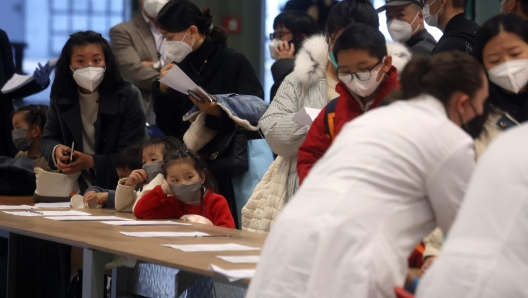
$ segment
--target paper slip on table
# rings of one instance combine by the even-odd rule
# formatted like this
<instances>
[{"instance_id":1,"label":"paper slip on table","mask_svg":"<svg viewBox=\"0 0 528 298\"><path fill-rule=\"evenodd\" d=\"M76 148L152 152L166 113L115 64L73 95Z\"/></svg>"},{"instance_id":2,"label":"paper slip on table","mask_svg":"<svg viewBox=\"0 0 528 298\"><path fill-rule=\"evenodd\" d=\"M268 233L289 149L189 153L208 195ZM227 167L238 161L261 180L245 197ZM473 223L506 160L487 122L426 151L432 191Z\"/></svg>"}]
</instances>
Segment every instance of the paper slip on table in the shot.
<instances>
[{"instance_id":1,"label":"paper slip on table","mask_svg":"<svg viewBox=\"0 0 528 298\"><path fill-rule=\"evenodd\" d=\"M259 255L261 251L239 251L185 252L171 248L161 246L165 244L211 244L234 243L254 247L262 248L266 235L194 223L188 226L114 226L95 221L57 221L38 217L25 217L12 215L0 212L0 229L4 237L11 238L22 235L83 248L83 297L103 297L103 281L104 265L112 260L115 255L120 255L159 265L178 269L191 275L202 275L214 277L216 280L228 283L227 279L212 272L209 268L210 263L226 269L254 269L257 264L238 264L230 263L215 257L219 255ZM202 232L214 235L231 235L231 237L220 238L210 237L197 238L191 237L156 237L142 238L123 235L119 231L138 232L144 231L175 232ZM112 297L119 297L126 294L126 271L121 268L113 269ZM115 216L134 219L133 214L104 209L81 209L95 216ZM247 287L250 280L245 279L234 283L238 286ZM16 268L8 264L8 278L14 276ZM9 200L0 196L0 204L7 205ZM8 280L8 297L14 297L13 291L9 289ZM9 261L14 258L10 244ZM15 205L27 204L19 201Z\"/></svg>"}]
</instances>

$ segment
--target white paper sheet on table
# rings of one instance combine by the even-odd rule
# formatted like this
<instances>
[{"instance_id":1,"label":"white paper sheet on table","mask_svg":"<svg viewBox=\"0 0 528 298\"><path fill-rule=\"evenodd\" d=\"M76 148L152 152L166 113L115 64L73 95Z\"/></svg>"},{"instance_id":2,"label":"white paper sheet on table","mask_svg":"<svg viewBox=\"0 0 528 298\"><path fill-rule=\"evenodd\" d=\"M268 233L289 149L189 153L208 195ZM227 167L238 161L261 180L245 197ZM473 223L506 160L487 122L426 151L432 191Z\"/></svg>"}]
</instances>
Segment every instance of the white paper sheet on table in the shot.
<instances>
[{"instance_id":1,"label":"white paper sheet on table","mask_svg":"<svg viewBox=\"0 0 528 298\"><path fill-rule=\"evenodd\" d=\"M256 255L257 256L216 256L216 258L219 258L231 263L258 263L260 259L260 256Z\"/></svg>"},{"instance_id":2,"label":"white paper sheet on table","mask_svg":"<svg viewBox=\"0 0 528 298\"><path fill-rule=\"evenodd\" d=\"M260 250L260 248L253 247L232 243L227 243L225 244L201 244L179 245L165 244L161 246L163 246L188 252L194 252L215 251L233 251Z\"/></svg>"},{"instance_id":3,"label":"white paper sheet on table","mask_svg":"<svg viewBox=\"0 0 528 298\"><path fill-rule=\"evenodd\" d=\"M119 232L121 233L128 236L135 237L193 237L208 236L209 234L201 232Z\"/></svg>"},{"instance_id":4,"label":"white paper sheet on table","mask_svg":"<svg viewBox=\"0 0 528 298\"><path fill-rule=\"evenodd\" d=\"M198 87L177 65L174 65L165 76L159 79L160 82L165 84L175 90L187 95L189 94L188 91L189 90L195 91Z\"/></svg>"},{"instance_id":5,"label":"white paper sheet on table","mask_svg":"<svg viewBox=\"0 0 528 298\"><path fill-rule=\"evenodd\" d=\"M84 216L82 215L90 216L91 214L84 212L71 210L67 211L39 211L41 210L33 212L23 211L14 212L2 211L5 213L20 216L25 216L29 217L38 216Z\"/></svg>"},{"instance_id":6,"label":"white paper sheet on table","mask_svg":"<svg viewBox=\"0 0 528 298\"><path fill-rule=\"evenodd\" d=\"M59 202L55 203L38 203L33 206L36 208L70 208L70 202Z\"/></svg>"},{"instance_id":7,"label":"white paper sheet on table","mask_svg":"<svg viewBox=\"0 0 528 298\"><path fill-rule=\"evenodd\" d=\"M4 85L1 90L1 92L5 94L16 90L26 85L32 81L34 80L34 79L33 75L23 75L17 74L15 73ZM49 67L54 67L58 61L59 57L58 57L50 59L47 63L51 66Z\"/></svg>"},{"instance_id":8,"label":"white paper sheet on table","mask_svg":"<svg viewBox=\"0 0 528 298\"><path fill-rule=\"evenodd\" d=\"M128 221L101 221L102 223L107 224L118 226L154 226L175 225L179 225L188 226L192 224L188 223L184 223L169 221L144 221L134 220L130 220Z\"/></svg>"},{"instance_id":9,"label":"white paper sheet on table","mask_svg":"<svg viewBox=\"0 0 528 298\"><path fill-rule=\"evenodd\" d=\"M32 209L35 207L28 205L0 205L0 210L25 210Z\"/></svg>"},{"instance_id":10,"label":"white paper sheet on table","mask_svg":"<svg viewBox=\"0 0 528 298\"><path fill-rule=\"evenodd\" d=\"M293 121L302 125L306 125L310 126L321 111L321 109L309 108L305 107L303 108L302 108L293 116L292 121Z\"/></svg>"},{"instance_id":11,"label":"white paper sheet on table","mask_svg":"<svg viewBox=\"0 0 528 298\"><path fill-rule=\"evenodd\" d=\"M65 221L99 221L104 220L123 221L127 221L131 219L122 218L114 216L93 216L89 215L91 216L61 216L45 217L45 218L54 220Z\"/></svg>"},{"instance_id":12,"label":"white paper sheet on table","mask_svg":"<svg viewBox=\"0 0 528 298\"><path fill-rule=\"evenodd\" d=\"M241 269L229 270L221 268L215 265L211 264L210 269L214 272L220 274L224 276L231 282L246 278L251 278L254 276L256 269Z\"/></svg>"}]
</instances>

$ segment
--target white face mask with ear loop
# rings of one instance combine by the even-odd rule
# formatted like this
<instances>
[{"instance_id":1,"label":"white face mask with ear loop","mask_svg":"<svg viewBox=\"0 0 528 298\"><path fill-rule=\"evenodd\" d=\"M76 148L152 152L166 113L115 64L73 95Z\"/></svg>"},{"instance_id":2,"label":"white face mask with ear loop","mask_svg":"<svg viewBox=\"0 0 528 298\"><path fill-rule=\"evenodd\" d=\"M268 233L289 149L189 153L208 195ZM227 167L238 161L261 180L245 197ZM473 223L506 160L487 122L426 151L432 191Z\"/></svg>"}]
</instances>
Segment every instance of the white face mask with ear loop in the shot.
<instances>
[{"instance_id":1,"label":"white face mask with ear loop","mask_svg":"<svg viewBox=\"0 0 528 298\"><path fill-rule=\"evenodd\" d=\"M401 43L405 42L409 40L413 34L417 32L420 26L419 26L412 32L412 26L419 16L419 11L411 23L400 20L394 19L387 23L387 28L391 37L393 40Z\"/></svg>"},{"instance_id":2,"label":"white face mask with ear loop","mask_svg":"<svg viewBox=\"0 0 528 298\"><path fill-rule=\"evenodd\" d=\"M425 22L429 25L434 27L438 27L438 15L442 9L442 7L435 15L431 15L430 12L430 6L434 4L437 0L435 0L430 4L428 4L424 5L423 11L423 15Z\"/></svg>"},{"instance_id":3,"label":"white face mask with ear loop","mask_svg":"<svg viewBox=\"0 0 528 298\"><path fill-rule=\"evenodd\" d=\"M159 12L163 7L165 4L169 2L169 0L144 0L143 5L143 10L144 10L146 14L152 18L156 18Z\"/></svg>"},{"instance_id":4,"label":"white face mask with ear loop","mask_svg":"<svg viewBox=\"0 0 528 298\"><path fill-rule=\"evenodd\" d=\"M179 63L184 60L186 56L190 54L193 50L191 49L194 44L194 37L192 40L192 44L189 46L184 40L189 30L188 28L185 34L181 41L171 41L165 40L164 43L165 56L172 61Z\"/></svg>"},{"instance_id":5,"label":"white face mask with ear loop","mask_svg":"<svg viewBox=\"0 0 528 298\"><path fill-rule=\"evenodd\" d=\"M528 59L521 59L519 60L507 61L489 70L488 74L490 81L502 88L512 92L518 94L521 89L527 85L528 81Z\"/></svg>"},{"instance_id":6,"label":"white face mask with ear loop","mask_svg":"<svg viewBox=\"0 0 528 298\"><path fill-rule=\"evenodd\" d=\"M274 39L270 42L269 47L270 55L272 59L277 60L277 55L276 50L283 42L283 41L278 39Z\"/></svg>"},{"instance_id":7,"label":"white face mask with ear loop","mask_svg":"<svg viewBox=\"0 0 528 298\"><path fill-rule=\"evenodd\" d=\"M73 72L73 77L75 81L79 86L92 92L100 85L104 78L104 73L107 67L102 67L90 66L74 70L70 64L70 67Z\"/></svg>"}]
</instances>

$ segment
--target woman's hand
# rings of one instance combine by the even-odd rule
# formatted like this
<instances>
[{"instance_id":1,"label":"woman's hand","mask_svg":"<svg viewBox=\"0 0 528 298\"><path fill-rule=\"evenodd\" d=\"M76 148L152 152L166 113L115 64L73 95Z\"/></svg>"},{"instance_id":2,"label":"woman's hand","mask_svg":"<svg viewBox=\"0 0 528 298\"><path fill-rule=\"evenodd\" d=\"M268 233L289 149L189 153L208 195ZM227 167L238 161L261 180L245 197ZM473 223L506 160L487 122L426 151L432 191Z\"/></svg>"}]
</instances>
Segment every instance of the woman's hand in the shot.
<instances>
[{"instance_id":1,"label":"woman's hand","mask_svg":"<svg viewBox=\"0 0 528 298\"><path fill-rule=\"evenodd\" d=\"M294 53L295 51L295 47L293 43L291 44L288 42L283 42L275 49L277 56L277 60L282 59L295 59Z\"/></svg>"},{"instance_id":2,"label":"woman's hand","mask_svg":"<svg viewBox=\"0 0 528 298\"><path fill-rule=\"evenodd\" d=\"M143 169L133 170L125 184L127 186L133 186L138 184L141 183L147 179L147 173Z\"/></svg>"},{"instance_id":3,"label":"woman's hand","mask_svg":"<svg viewBox=\"0 0 528 298\"><path fill-rule=\"evenodd\" d=\"M218 117L221 117L222 113L222 109L217 105L216 100L212 102L208 99L206 95L201 93L198 89L194 92L202 99L203 103L200 102L190 95L189 96L189 97L194 104L203 112L210 115Z\"/></svg>"},{"instance_id":4,"label":"woman's hand","mask_svg":"<svg viewBox=\"0 0 528 298\"><path fill-rule=\"evenodd\" d=\"M60 169L66 174L73 174L82 170L94 168L94 161L92 156L83 153L78 151L74 151L73 154L73 161L63 169Z\"/></svg>"},{"instance_id":5,"label":"woman's hand","mask_svg":"<svg viewBox=\"0 0 528 298\"><path fill-rule=\"evenodd\" d=\"M172 192L167 181L165 180L161 186L161 187L165 194L170 195L172 195Z\"/></svg>"},{"instance_id":6,"label":"woman's hand","mask_svg":"<svg viewBox=\"0 0 528 298\"><path fill-rule=\"evenodd\" d=\"M65 155L65 153L69 152L72 150L70 148L64 145L60 145L56 148L55 152L55 156L57 163L57 168L62 171L65 172L63 171L69 167L69 165L68 164L70 160L70 156L69 155Z\"/></svg>"},{"instance_id":7,"label":"woman's hand","mask_svg":"<svg viewBox=\"0 0 528 298\"><path fill-rule=\"evenodd\" d=\"M167 65L160 70L160 78L163 78L169 71L174 65L175 64L171 63ZM159 88L162 93L166 93L169 88L170 87L165 84L160 82Z\"/></svg>"}]
</instances>

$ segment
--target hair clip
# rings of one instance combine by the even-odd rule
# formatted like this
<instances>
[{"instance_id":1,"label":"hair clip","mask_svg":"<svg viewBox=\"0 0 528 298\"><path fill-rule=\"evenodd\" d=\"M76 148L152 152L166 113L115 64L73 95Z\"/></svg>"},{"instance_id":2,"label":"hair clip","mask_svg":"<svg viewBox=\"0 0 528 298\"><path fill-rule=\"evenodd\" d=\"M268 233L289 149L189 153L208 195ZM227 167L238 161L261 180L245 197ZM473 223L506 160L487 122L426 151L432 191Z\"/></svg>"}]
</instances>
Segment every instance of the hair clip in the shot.
<instances>
[{"instance_id":1,"label":"hair clip","mask_svg":"<svg viewBox=\"0 0 528 298\"><path fill-rule=\"evenodd\" d=\"M208 30L208 33L206 34L210 35L212 31L214 28L215 27L211 24Z\"/></svg>"}]
</instances>

